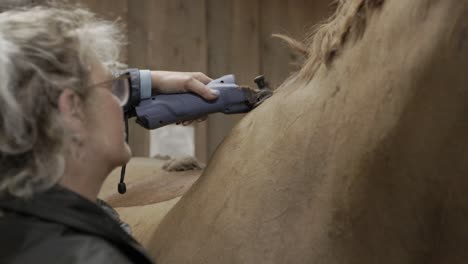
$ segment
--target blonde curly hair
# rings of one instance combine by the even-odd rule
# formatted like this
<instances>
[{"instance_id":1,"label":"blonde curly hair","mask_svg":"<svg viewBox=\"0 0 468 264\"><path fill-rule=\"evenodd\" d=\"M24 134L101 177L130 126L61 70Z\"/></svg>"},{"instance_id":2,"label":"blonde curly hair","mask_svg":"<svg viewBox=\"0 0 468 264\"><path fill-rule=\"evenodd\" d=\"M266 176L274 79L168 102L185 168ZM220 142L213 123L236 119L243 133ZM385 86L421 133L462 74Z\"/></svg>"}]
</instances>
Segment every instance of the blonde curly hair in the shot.
<instances>
[{"instance_id":1,"label":"blonde curly hair","mask_svg":"<svg viewBox=\"0 0 468 264\"><path fill-rule=\"evenodd\" d=\"M11 10L0 14L0 189L0 193L6 192L19 197L26 197L49 188L59 181L64 172L66 148L63 141L68 135L62 123L57 107L58 98L64 88L72 89L86 101L90 79L89 65L96 59L106 65L118 65L119 53L124 41L124 37L118 23L101 20L87 10L73 6L52 5L50 6L38 6Z\"/></svg>"}]
</instances>

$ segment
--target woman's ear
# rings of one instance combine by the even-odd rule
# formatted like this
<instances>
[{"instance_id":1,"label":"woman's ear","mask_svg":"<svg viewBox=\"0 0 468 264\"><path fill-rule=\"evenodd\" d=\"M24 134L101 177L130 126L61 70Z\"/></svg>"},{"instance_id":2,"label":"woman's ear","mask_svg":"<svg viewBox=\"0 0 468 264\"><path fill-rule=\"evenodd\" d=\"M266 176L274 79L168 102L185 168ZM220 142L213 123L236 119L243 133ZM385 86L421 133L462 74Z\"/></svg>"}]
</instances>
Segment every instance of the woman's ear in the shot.
<instances>
[{"instance_id":1,"label":"woman's ear","mask_svg":"<svg viewBox=\"0 0 468 264\"><path fill-rule=\"evenodd\" d=\"M61 93L58 99L58 108L61 115L64 121L68 128L77 133L83 132L84 128L84 122L85 118L82 99L75 92L70 89L66 88Z\"/></svg>"}]
</instances>

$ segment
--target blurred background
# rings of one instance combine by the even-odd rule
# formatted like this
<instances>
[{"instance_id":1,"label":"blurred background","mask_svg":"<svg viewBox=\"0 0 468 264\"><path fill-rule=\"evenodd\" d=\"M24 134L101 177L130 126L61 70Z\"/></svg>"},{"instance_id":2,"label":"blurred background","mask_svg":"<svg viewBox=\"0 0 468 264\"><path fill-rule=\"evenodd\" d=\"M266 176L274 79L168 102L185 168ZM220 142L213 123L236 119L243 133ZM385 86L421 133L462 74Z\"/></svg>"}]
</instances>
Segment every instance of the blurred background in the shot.
<instances>
[{"instance_id":1,"label":"blurred background","mask_svg":"<svg viewBox=\"0 0 468 264\"><path fill-rule=\"evenodd\" d=\"M238 84L254 85L253 80L257 75L263 74L272 88L276 88L298 67L293 65L295 55L283 42L270 36L275 33L281 33L301 40L314 24L330 16L332 0L106 0L73 0L68 2L79 4L110 20L119 20L125 24L129 42L123 56L123 61L133 68L160 70L189 71L201 71L214 78L231 73L235 74ZM207 162L219 144L242 117L242 115L229 116L222 114L214 114L209 117L207 121L186 127L174 125L151 131L144 130L131 120L129 141L135 156L152 157L156 155L178 156L183 155L194 155L202 162ZM0 9L7 9L16 6L33 3L42 3L47 0L0 0Z\"/></svg>"}]
</instances>

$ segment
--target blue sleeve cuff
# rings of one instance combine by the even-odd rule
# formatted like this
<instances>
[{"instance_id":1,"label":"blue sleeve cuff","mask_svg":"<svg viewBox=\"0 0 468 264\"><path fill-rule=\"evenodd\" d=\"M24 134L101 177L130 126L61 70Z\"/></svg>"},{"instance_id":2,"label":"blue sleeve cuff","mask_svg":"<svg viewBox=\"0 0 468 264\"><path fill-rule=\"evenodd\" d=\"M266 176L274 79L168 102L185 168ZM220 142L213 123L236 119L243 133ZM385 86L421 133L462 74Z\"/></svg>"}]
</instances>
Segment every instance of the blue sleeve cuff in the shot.
<instances>
[{"instance_id":1,"label":"blue sleeve cuff","mask_svg":"<svg viewBox=\"0 0 468 264\"><path fill-rule=\"evenodd\" d=\"M140 76L140 99L143 100L151 97L152 91L151 75L151 71L149 70L139 70Z\"/></svg>"}]
</instances>

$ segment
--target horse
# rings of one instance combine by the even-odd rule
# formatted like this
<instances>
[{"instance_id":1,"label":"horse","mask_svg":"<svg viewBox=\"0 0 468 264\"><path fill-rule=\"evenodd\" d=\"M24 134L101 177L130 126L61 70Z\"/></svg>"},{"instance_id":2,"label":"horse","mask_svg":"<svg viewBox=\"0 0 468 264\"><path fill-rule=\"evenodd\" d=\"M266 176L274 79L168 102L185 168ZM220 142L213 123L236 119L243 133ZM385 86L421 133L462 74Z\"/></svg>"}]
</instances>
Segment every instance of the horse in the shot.
<instances>
[{"instance_id":1,"label":"horse","mask_svg":"<svg viewBox=\"0 0 468 264\"><path fill-rule=\"evenodd\" d=\"M201 176L159 224L146 247L158 263L465 263L468 259L468 176L468 0L462 0L339 0L335 14L316 29L304 43L288 40L297 48L303 51L306 57L301 69L286 80L267 101L244 117L221 144Z\"/></svg>"}]
</instances>

